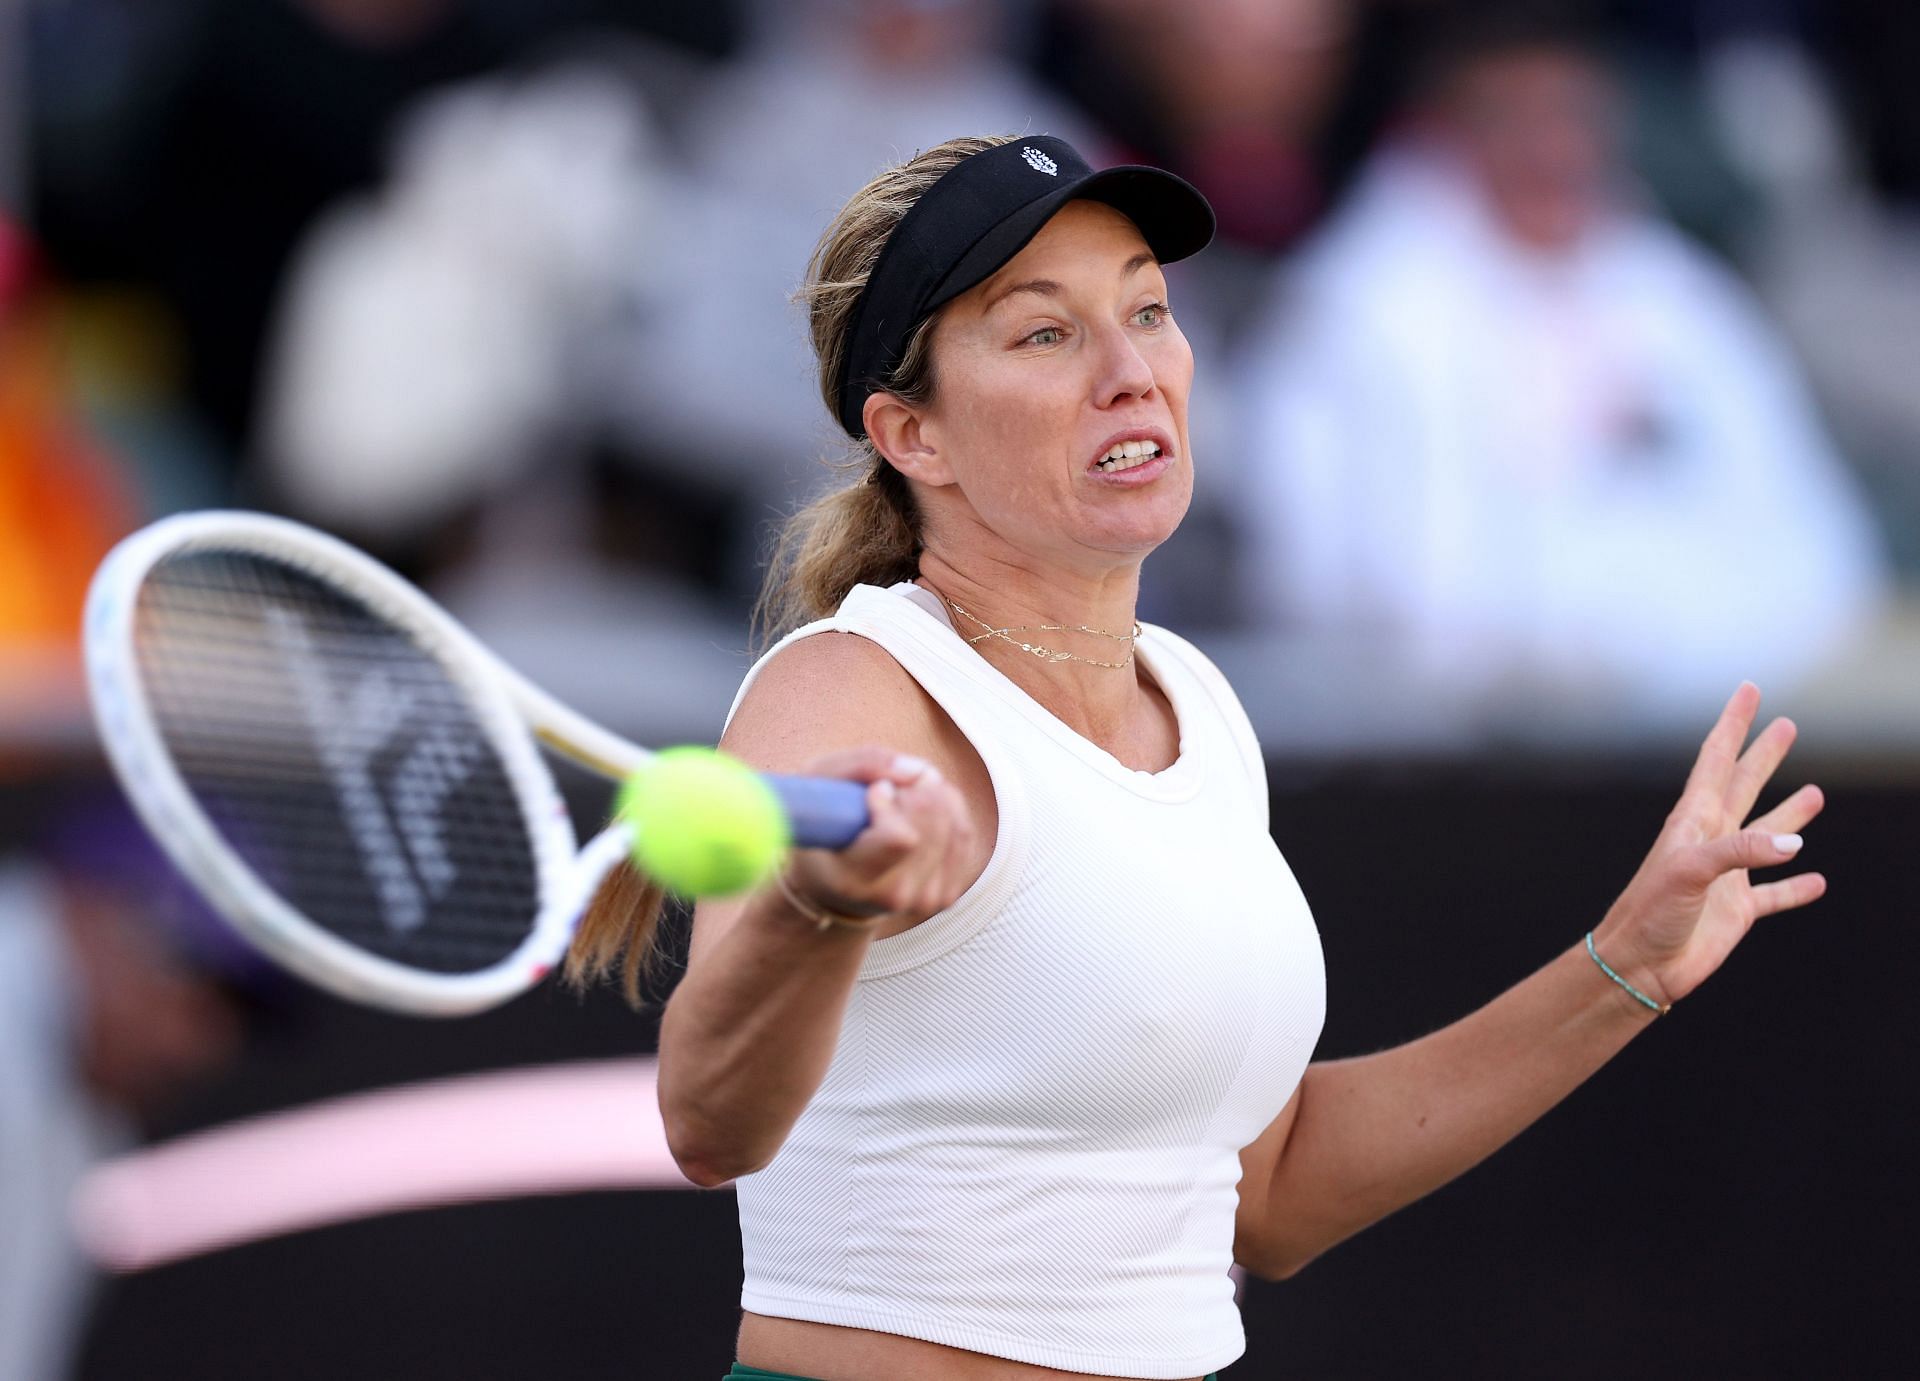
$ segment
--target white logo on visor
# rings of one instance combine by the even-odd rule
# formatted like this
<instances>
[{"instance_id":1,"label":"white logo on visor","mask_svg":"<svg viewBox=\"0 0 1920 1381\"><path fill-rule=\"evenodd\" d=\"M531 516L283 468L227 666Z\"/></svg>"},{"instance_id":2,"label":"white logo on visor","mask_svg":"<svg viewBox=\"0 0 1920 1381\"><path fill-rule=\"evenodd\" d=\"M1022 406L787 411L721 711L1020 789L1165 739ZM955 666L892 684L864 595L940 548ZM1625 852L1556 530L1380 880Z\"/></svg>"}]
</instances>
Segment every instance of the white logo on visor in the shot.
<instances>
[{"instance_id":1,"label":"white logo on visor","mask_svg":"<svg viewBox=\"0 0 1920 1381\"><path fill-rule=\"evenodd\" d=\"M1025 162L1036 170L1051 176L1057 175L1058 165L1054 160L1042 152L1030 146L1023 146L1021 154Z\"/></svg>"}]
</instances>

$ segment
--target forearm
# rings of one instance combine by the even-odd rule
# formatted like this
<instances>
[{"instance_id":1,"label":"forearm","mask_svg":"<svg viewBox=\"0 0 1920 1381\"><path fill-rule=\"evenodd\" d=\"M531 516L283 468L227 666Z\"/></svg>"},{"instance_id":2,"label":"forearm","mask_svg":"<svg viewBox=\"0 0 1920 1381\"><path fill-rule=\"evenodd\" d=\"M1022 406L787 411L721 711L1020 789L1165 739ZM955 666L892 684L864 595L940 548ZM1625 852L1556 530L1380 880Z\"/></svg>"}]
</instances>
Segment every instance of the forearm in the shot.
<instances>
[{"instance_id":1,"label":"forearm","mask_svg":"<svg viewBox=\"0 0 1920 1381\"><path fill-rule=\"evenodd\" d=\"M848 998L871 939L866 931L837 927L821 931L792 910L775 889L767 889L694 961L666 1007L660 1032L659 1095L669 1144L683 1172L698 1183L712 1186L764 1166L776 1153L825 1074L837 1040Z\"/></svg>"},{"instance_id":2,"label":"forearm","mask_svg":"<svg viewBox=\"0 0 1920 1381\"><path fill-rule=\"evenodd\" d=\"M1295 1120L1274 1166L1265 1212L1264 1255L1271 1274L1286 1274L1343 1239L1442 1185L1488 1156L1565 1097L1650 1023L1655 1015L1600 972L1580 943L1475 1013L1419 1040L1375 1055L1311 1065L1303 1084Z\"/></svg>"}]
</instances>

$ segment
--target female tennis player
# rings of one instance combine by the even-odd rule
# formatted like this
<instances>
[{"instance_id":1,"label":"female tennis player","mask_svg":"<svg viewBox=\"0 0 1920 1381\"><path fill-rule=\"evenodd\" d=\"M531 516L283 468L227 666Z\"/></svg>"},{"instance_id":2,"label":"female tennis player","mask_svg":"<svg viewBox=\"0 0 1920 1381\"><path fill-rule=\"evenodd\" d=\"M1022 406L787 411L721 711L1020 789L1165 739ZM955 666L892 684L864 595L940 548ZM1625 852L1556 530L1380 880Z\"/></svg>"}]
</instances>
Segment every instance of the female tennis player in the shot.
<instances>
[{"instance_id":1,"label":"female tennis player","mask_svg":"<svg viewBox=\"0 0 1920 1381\"><path fill-rule=\"evenodd\" d=\"M697 909L687 969L662 1018L659 1089L669 1141L684 1172L706 1186L737 1179L746 1275L735 1377L867 1379L1202 1378L1244 1350L1229 1266L1276 1278L1475 1164L1537 1118L1718 967L1758 917L1809 903L1825 889L1816 873L1753 884L1745 870L1786 863L1823 800L1808 786L1743 828L1795 734L1778 719L1744 749L1759 692L1735 692L1645 863L1588 937L1483 1009L1413 1044L1361 1058L1309 1064L1324 1012L1322 957L1308 907L1269 835L1262 755L1232 689L1189 643L1134 618L1141 563L1182 521L1196 476L1186 416L1194 359L1168 306L1162 265L1204 247L1213 216L1198 192L1168 173L1138 167L1095 172L1060 139L952 140L884 173L853 198L823 238L805 288L825 401L851 438L858 478L795 517L765 596L775 627L794 628L749 673L722 743L757 768L866 781L873 823L847 852L798 851L773 885ZM571 955L576 978L624 968L630 990L650 951L658 901L631 879L601 896Z\"/></svg>"}]
</instances>

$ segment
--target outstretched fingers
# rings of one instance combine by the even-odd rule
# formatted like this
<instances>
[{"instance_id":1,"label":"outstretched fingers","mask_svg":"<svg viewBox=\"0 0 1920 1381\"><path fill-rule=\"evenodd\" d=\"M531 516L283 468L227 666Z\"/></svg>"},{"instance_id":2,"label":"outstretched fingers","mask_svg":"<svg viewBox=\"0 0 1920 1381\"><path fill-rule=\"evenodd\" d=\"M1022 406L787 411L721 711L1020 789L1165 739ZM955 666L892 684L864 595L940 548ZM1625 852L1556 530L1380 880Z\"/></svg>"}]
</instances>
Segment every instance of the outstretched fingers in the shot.
<instances>
[{"instance_id":1,"label":"outstretched fingers","mask_svg":"<svg viewBox=\"0 0 1920 1381\"><path fill-rule=\"evenodd\" d=\"M1790 795L1752 823L1751 828L1773 834L1799 832L1812 822L1824 808L1825 802L1824 794L1818 785L1807 784Z\"/></svg>"},{"instance_id":2,"label":"outstretched fingers","mask_svg":"<svg viewBox=\"0 0 1920 1381\"><path fill-rule=\"evenodd\" d=\"M1687 795L1700 793L1715 801L1724 800L1731 787L1740 759L1741 750L1758 709L1761 694L1753 682L1743 682L1730 699L1703 744L1688 779Z\"/></svg>"},{"instance_id":3,"label":"outstretched fingers","mask_svg":"<svg viewBox=\"0 0 1920 1381\"><path fill-rule=\"evenodd\" d=\"M1751 828L1701 844L1696 860L1706 882L1734 870L1776 867L1785 864L1798 855L1803 841L1797 832L1779 832Z\"/></svg>"},{"instance_id":4,"label":"outstretched fingers","mask_svg":"<svg viewBox=\"0 0 1920 1381\"><path fill-rule=\"evenodd\" d=\"M1751 890L1755 918L1762 917L1805 906L1823 896L1827 889L1826 879L1821 873L1803 873L1771 883L1754 886Z\"/></svg>"},{"instance_id":5,"label":"outstretched fingers","mask_svg":"<svg viewBox=\"0 0 1920 1381\"><path fill-rule=\"evenodd\" d=\"M1727 787L1725 801L1728 818L1735 822L1745 820L1752 811L1766 785L1784 760L1797 735L1797 726L1790 720L1783 717L1772 720L1737 760Z\"/></svg>"},{"instance_id":6,"label":"outstretched fingers","mask_svg":"<svg viewBox=\"0 0 1920 1381\"><path fill-rule=\"evenodd\" d=\"M1803 841L1797 832L1753 827L1702 845L1696 859L1707 882L1732 872L1782 866L1799 855ZM1826 883L1823 874L1806 873L1750 887L1754 918L1809 904L1825 893ZM1819 807L1818 790L1814 788L1809 802L1807 792L1797 793L1772 814L1784 811L1816 813ZM1781 817L1792 821L1794 812Z\"/></svg>"}]
</instances>

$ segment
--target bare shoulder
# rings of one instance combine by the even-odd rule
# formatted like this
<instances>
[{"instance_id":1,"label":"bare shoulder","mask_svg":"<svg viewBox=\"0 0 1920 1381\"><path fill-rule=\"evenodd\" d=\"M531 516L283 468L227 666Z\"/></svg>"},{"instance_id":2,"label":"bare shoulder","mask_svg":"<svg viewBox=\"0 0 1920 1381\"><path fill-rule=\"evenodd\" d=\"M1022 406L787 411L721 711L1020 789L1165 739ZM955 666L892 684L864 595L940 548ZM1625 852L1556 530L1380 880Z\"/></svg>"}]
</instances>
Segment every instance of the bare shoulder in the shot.
<instances>
[{"instance_id":1,"label":"bare shoulder","mask_svg":"<svg viewBox=\"0 0 1920 1381\"><path fill-rule=\"evenodd\" d=\"M876 642L852 633L822 632L791 643L768 660L743 698L722 739L721 747L764 771L794 772L824 753L871 743L924 757L948 770L955 740L967 747L950 720L912 676Z\"/></svg>"},{"instance_id":2,"label":"bare shoulder","mask_svg":"<svg viewBox=\"0 0 1920 1381\"><path fill-rule=\"evenodd\" d=\"M855 634L823 631L791 643L766 661L745 694L721 740L722 748L760 771L802 775L823 755L869 745L919 757L938 768L964 796L973 825L973 853L961 866L969 883L986 867L998 837L999 815L992 781L980 754L944 710L888 652L875 642ZM735 899L706 899L696 912L695 953L701 952L740 909Z\"/></svg>"}]
</instances>

